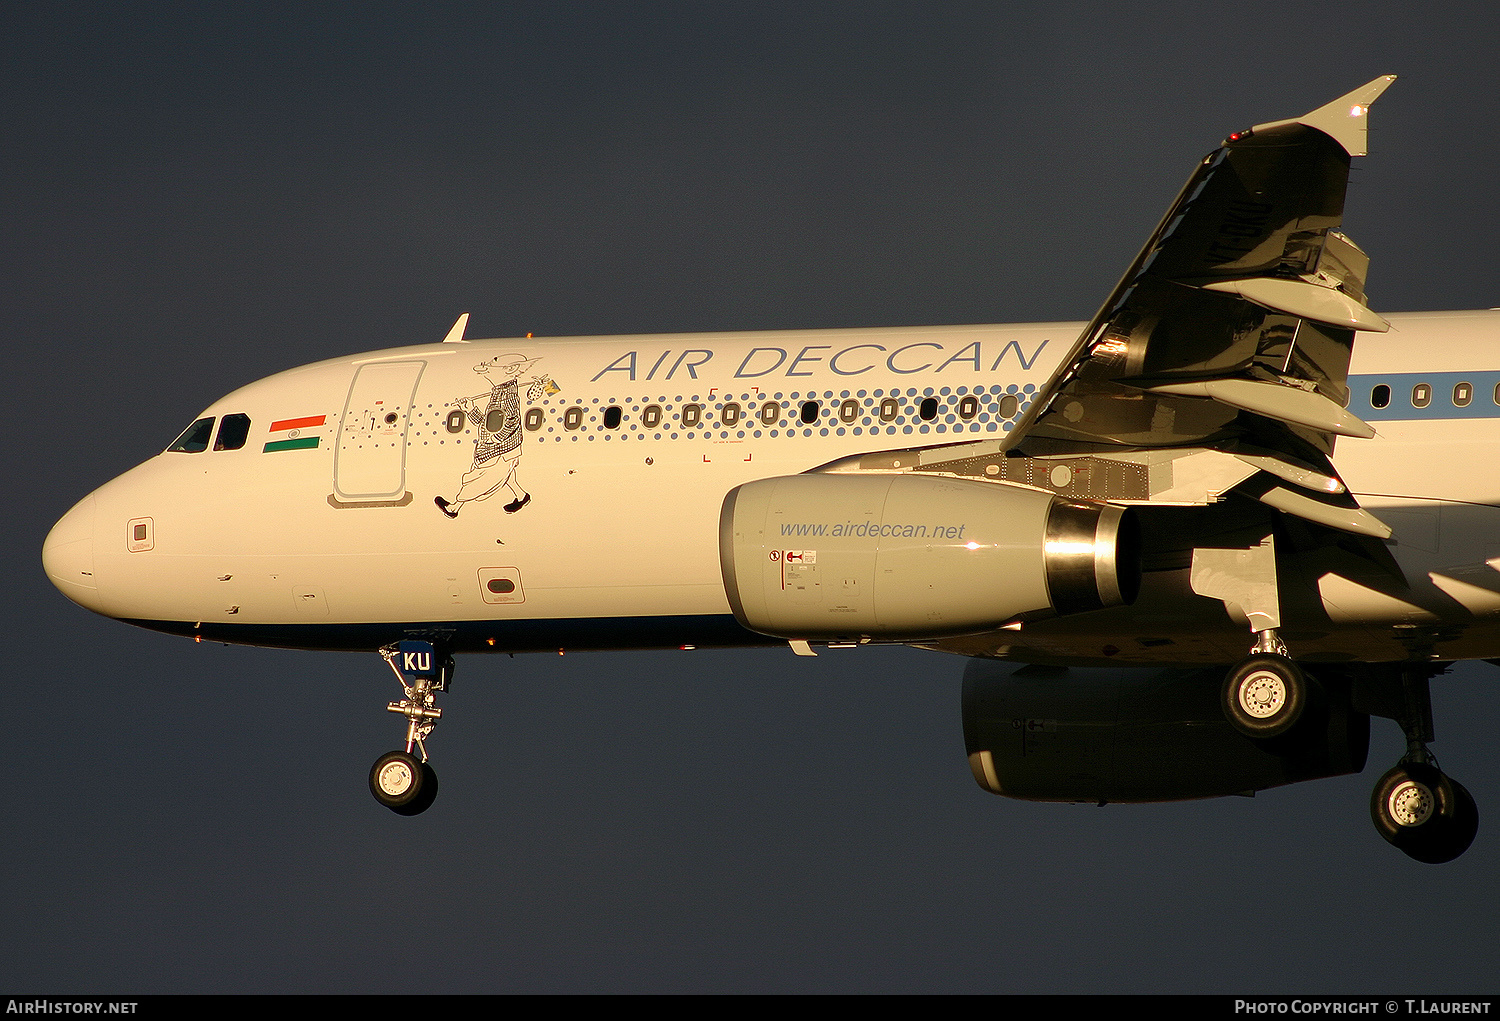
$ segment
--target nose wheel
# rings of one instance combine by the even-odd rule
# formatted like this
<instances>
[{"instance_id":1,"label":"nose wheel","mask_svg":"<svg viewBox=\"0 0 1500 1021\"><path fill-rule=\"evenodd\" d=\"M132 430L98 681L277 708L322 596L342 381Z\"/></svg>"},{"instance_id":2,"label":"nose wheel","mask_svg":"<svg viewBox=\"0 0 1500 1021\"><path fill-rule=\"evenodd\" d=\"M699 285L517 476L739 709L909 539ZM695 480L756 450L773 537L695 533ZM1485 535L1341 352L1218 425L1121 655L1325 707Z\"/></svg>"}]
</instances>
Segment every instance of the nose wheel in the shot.
<instances>
[{"instance_id":1,"label":"nose wheel","mask_svg":"<svg viewBox=\"0 0 1500 1021\"><path fill-rule=\"evenodd\" d=\"M370 773L370 788L376 800L399 815L416 815L426 810L434 802L438 788L437 776L432 767L408 751L397 750L389 752L377 759Z\"/></svg>"},{"instance_id":2,"label":"nose wheel","mask_svg":"<svg viewBox=\"0 0 1500 1021\"><path fill-rule=\"evenodd\" d=\"M411 816L424 812L435 800L438 788L437 775L428 762L425 743L443 712L435 706L435 692L448 690L455 664L450 656L440 654L431 643L423 641L404 641L379 651L402 685L406 698L388 703L387 710L404 716L407 721L406 748L386 753L378 758L371 769L369 780L370 790L377 801L397 814Z\"/></svg>"}]
</instances>

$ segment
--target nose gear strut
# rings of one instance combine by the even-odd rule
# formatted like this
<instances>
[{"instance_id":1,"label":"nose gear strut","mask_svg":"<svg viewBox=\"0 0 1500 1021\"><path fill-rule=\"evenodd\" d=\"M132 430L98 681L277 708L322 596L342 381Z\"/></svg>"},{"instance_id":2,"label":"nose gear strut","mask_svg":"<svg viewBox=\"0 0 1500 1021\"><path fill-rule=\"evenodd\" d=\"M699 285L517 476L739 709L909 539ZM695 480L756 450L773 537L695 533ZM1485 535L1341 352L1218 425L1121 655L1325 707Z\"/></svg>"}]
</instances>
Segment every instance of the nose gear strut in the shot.
<instances>
[{"instance_id":1,"label":"nose gear strut","mask_svg":"<svg viewBox=\"0 0 1500 1021\"><path fill-rule=\"evenodd\" d=\"M429 764L425 743L443 712L435 706L435 693L448 690L454 670L453 657L439 652L431 641L405 640L378 650L403 687L405 699L388 703L387 710L405 716L407 723L405 749L383 754L373 766L370 777L371 791L377 801L399 814L414 815L425 811L435 799L438 787L436 773Z\"/></svg>"}]
</instances>

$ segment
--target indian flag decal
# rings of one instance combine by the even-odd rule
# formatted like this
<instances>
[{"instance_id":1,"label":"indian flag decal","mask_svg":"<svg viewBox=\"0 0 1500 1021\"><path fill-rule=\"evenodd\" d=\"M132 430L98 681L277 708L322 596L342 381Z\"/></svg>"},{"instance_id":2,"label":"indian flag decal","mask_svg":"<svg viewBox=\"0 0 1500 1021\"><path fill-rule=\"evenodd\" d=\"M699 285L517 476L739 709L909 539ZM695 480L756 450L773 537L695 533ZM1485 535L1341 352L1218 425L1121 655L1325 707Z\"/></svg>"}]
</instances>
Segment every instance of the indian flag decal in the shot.
<instances>
[{"instance_id":1,"label":"indian flag decal","mask_svg":"<svg viewBox=\"0 0 1500 1021\"><path fill-rule=\"evenodd\" d=\"M307 430L323 426L326 420L325 414L277 421L273 421L270 426L271 440L264 445L263 452L318 448L320 441L320 435L304 435Z\"/></svg>"}]
</instances>

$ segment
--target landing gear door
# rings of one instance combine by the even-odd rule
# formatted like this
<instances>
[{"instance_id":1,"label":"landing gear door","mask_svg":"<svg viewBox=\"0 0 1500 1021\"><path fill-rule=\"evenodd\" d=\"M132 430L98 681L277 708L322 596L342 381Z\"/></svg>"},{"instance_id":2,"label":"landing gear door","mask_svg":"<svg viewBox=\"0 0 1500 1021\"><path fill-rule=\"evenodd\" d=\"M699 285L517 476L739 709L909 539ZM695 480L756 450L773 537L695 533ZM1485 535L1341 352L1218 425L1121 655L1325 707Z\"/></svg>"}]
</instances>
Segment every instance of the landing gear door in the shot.
<instances>
[{"instance_id":1,"label":"landing gear door","mask_svg":"<svg viewBox=\"0 0 1500 1021\"><path fill-rule=\"evenodd\" d=\"M334 491L337 502L364 505L400 501L405 497L405 467L408 423L414 392L426 363L422 361L373 362L359 367L352 382L338 431L334 468Z\"/></svg>"}]
</instances>

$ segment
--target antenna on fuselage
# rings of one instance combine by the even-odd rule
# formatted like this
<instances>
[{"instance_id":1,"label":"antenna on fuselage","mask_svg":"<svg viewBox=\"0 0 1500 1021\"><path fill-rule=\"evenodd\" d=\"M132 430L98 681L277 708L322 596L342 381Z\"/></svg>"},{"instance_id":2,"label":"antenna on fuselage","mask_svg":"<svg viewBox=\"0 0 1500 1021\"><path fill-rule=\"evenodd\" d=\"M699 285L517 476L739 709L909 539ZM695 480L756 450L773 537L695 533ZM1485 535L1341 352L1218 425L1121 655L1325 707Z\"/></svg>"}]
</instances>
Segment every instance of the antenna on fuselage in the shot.
<instances>
[{"instance_id":1,"label":"antenna on fuselage","mask_svg":"<svg viewBox=\"0 0 1500 1021\"><path fill-rule=\"evenodd\" d=\"M466 312L460 315L444 339L443 343L467 343L464 339L464 335L470 314Z\"/></svg>"}]
</instances>

